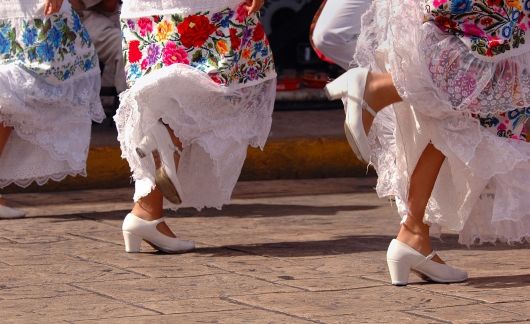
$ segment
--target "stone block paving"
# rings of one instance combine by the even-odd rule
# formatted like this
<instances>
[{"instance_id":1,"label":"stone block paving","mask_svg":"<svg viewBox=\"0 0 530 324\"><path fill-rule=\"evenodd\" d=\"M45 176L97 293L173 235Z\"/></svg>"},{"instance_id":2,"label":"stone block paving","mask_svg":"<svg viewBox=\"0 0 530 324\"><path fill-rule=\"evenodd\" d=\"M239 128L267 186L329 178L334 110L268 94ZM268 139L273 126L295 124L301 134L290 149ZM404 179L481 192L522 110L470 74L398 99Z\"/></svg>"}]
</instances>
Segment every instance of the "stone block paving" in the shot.
<instances>
[{"instance_id":1,"label":"stone block paving","mask_svg":"<svg viewBox=\"0 0 530 324\"><path fill-rule=\"evenodd\" d=\"M472 277L468 282L450 285L428 284L415 277L408 287L390 286L385 261L386 247L397 231L399 220L391 202L379 199L373 191L374 179L368 178L311 180L244 182L238 184L232 203L220 211L209 209L199 212L188 209L168 213L170 226L182 237L197 240L198 249L190 253L172 256L158 253L145 244L140 254L125 254L120 229L121 221L131 206L131 187L117 190L5 195L7 199L29 212L26 219L0 221L0 323L410 323L501 323L530 321L530 245L486 245L470 249L457 245L457 235L447 234L434 245L448 262L467 269Z\"/></svg>"}]
</instances>

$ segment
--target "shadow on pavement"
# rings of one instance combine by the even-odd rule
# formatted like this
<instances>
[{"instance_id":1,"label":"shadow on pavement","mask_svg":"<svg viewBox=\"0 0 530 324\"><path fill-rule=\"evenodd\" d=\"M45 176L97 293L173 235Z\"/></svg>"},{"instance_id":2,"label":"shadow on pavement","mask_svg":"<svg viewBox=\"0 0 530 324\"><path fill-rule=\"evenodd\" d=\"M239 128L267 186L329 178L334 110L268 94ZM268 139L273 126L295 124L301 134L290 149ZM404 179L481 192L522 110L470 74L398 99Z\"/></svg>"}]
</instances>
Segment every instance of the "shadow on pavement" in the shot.
<instances>
[{"instance_id":1,"label":"shadow on pavement","mask_svg":"<svg viewBox=\"0 0 530 324\"><path fill-rule=\"evenodd\" d=\"M185 208L181 209L177 212L171 211L166 211L165 215L170 218L205 217L203 218L218 217L247 218L276 217L295 216L300 215L333 216L340 212L354 212L371 210L379 208L381 206L367 205L349 205L327 206L315 206L284 204L234 204L224 206L222 210L211 208L204 209L200 212L192 208ZM69 220L74 220L77 218L86 218L96 220L116 220L124 218L131 210L120 210L118 209L106 212L89 212L83 211L61 215L41 215L29 216L25 218L43 218Z\"/></svg>"},{"instance_id":2,"label":"shadow on pavement","mask_svg":"<svg viewBox=\"0 0 530 324\"><path fill-rule=\"evenodd\" d=\"M259 217L278 217L304 215L334 215L340 212L349 212L371 210L378 208L380 206L360 205L348 205L326 206L312 206L304 205L282 204L269 204L258 203L254 204L232 204L224 206L222 210L219 210L211 208L205 209L199 212L194 209L188 208L182 209L175 213L167 215L180 217L184 216L205 217L232 217L236 218Z\"/></svg>"},{"instance_id":3,"label":"shadow on pavement","mask_svg":"<svg viewBox=\"0 0 530 324\"><path fill-rule=\"evenodd\" d=\"M466 286L470 286L475 288L492 289L514 288L519 287L526 287L530 286L530 273L525 275L498 276L474 277L471 278L467 281Z\"/></svg>"},{"instance_id":4,"label":"shadow on pavement","mask_svg":"<svg viewBox=\"0 0 530 324\"><path fill-rule=\"evenodd\" d=\"M239 245L230 245L211 248L197 249L193 253L198 253L211 254L217 256L222 256L226 254L226 249L229 249L254 255L258 255L272 257L300 257L321 256L351 254L365 252L386 251L388 245L395 236L385 235L352 235L331 240L309 241L297 241L283 242L263 243ZM491 251L521 249L530 249L530 244L512 245L502 244L477 246L470 249L458 243L458 235L446 235L443 242L434 242L435 249L440 251L447 250L478 250Z\"/></svg>"}]
</instances>

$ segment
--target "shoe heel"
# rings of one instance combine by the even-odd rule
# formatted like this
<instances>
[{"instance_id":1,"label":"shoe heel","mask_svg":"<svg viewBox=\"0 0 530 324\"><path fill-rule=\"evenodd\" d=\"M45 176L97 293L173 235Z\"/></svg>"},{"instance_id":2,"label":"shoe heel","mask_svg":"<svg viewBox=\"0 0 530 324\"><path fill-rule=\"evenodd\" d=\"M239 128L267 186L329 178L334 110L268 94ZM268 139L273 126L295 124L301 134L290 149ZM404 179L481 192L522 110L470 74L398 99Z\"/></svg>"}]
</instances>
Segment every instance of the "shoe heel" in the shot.
<instances>
[{"instance_id":1,"label":"shoe heel","mask_svg":"<svg viewBox=\"0 0 530 324\"><path fill-rule=\"evenodd\" d=\"M324 89L326 95L329 100L335 100L339 99L343 97L347 91L347 86L348 84L347 79L348 73L345 73L333 81L327 84Z\"/></svg>"},{"instance_id":2,"label":"shoe heel","mask_svg":"<svg viewBox=\"0 0 530 324\"><path fill-rule=\"evenodd\" d=\"M150 138L151 137L145 136L144 136L135 150L139 157L143 159L144 158L150 153L155 150L154 144Z\"/></svg>"},{"instance_id":3,"label":"shoe heel","mask_svg":"<svg viewBox=\"0 0 530 324\"><path fill-rule=\"evenodd\" d=\"M135 235L129 232L125 231L123 231L124 240L125 244L125 248L126 252L131 253L136 253L140 252L140 248L142 240L142 238Z\"/></svg>"},{"instance_id":4,"label":"shoe heel","mask_svg":"<svg viewBox=\"0 0 530 324\"><path fill-rule=\"evenodd\" d=\"M155 183L159 190L162 192L163 196L171 202L178 205L182 203L181 197L180 196L176 184L173 183L163 167L156 170L155 175Z\"/></svg>"},{"instance_id":5,"label":"shoe heel","mask_svg":"<svg viewBox=\"0 0 530 324\"><path fill-rule=\"evenodd\" d=\"M410 266L403 262L392 260L387 259L387 263L391 279L392 284L398 286L404 286L408 284L408 280L411 270Z\"/></svg>"}]
</instances>

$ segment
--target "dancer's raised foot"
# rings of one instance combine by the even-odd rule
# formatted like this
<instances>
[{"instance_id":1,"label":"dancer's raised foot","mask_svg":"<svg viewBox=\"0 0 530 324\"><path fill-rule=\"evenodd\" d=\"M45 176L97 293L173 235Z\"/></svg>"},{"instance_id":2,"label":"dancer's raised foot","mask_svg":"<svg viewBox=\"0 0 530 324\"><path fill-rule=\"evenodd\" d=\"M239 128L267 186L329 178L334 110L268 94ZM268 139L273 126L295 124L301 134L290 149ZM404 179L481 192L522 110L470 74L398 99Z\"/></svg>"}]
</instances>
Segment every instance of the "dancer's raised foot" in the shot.
<instances>
[{"instance_id":1,"label":"dancer's raised foot","mask_svg":"<svg viewBox=\"0 0 530 324\"><path fill-rule=\"evenodd\" d=\"M157 187L168 200L175 204L182 204L182 188L179 180L177 176L177 166L179 162L182 149L175 145L173 137L171 136L167 127L160 121L152 127L142 140L136 149L138 155L142 158L144 158L152 154L155 164L155 183Z\"/></svg>"},{"instance_id":2,"label":"dancer's raised foot","mask_svg":"<svg viewBox=\"0 0 530 324\"><path fill-rule=\"evenodd\" d=\"M369 118L363 118L364 110L375 117L376 111L372 109L364 99L365 91L369 70L362 68L355 68L348 71L332 82L328 84L325 88L326 93L329 99L337 99L342 98L344 103L346 116L345 123L345 134L352 149L358 158L367 162L370 162L371 150L368 143L367 132L371 123ZM363 120L367 124L363 125Z\"/></svg>"},{"instance_id":3,"label":"dancer's raised foot","mask_svg":"<svg viewBox=\"0 0 530 324\"><path fill-rule=\"evenodd\" d=\"M368 144L367 135L373 122L376 113L388 105L401 101L401 99L394 86L391 75L387 73L374 73L365 68L355 68L348 71L326 86L325 91L328 97L332 100L342 98L345 106L346 117L345 126L346 135L350 145L358 158L368 162L370 159L371 150Z\"/></svg>"}]
</instances>

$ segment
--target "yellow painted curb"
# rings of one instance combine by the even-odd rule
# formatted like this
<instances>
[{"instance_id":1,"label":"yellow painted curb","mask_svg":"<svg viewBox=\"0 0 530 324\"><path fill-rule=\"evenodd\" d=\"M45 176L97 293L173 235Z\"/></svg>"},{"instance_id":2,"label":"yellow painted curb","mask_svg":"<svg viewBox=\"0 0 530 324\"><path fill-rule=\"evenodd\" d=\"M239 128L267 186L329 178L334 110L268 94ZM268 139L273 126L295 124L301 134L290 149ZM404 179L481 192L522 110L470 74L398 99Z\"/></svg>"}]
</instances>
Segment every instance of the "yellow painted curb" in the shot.
<instances>
[{"instance_id":1,"label":"yellow painted curb","mask_svg":"<svg viewBox=\"0 0 530 324\"><path fill-rule=\"evenodd\" d=\"M342 139L317 138L313 139L301 138L270 140L263 151L253 148L249 149L247 159L242 171L241 180L258 180L281 179L312 178L357 176L366 175L367 166L357 160L348 145L347 141ZM122 159L119 147L97 147L90 149L87 164L88 177L69 177L61 182L50 182L41 187L34 184L25 189L14 186L7 187L2 191L6 193L19 192L38 192L113 188L131 185L130 170L126 161Z\"/></svg>"}]
</instances>

